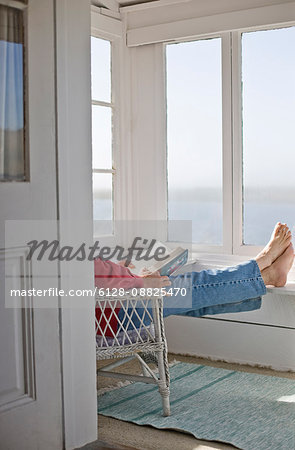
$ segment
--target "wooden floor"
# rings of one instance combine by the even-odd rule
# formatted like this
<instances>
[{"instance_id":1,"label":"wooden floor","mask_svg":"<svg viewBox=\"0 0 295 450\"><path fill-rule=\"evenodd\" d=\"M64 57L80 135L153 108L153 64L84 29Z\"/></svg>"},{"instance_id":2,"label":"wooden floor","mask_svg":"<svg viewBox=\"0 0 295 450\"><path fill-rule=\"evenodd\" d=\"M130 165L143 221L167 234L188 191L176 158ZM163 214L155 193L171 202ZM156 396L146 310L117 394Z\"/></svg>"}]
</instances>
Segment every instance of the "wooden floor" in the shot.
<instances>
[{"instance_id":1,"label":"wooden floor","mask_svg":"<svg viewBox=\"0 0 295 450\"><path fill-rule=\"evenodd\" d=\"M98 440L94 442L86 445L75 450L110 450L108 449L117 450L138 450L133 447L119 446L117 446L111 445L99 440Z\"/></svg>"}]
</instances>

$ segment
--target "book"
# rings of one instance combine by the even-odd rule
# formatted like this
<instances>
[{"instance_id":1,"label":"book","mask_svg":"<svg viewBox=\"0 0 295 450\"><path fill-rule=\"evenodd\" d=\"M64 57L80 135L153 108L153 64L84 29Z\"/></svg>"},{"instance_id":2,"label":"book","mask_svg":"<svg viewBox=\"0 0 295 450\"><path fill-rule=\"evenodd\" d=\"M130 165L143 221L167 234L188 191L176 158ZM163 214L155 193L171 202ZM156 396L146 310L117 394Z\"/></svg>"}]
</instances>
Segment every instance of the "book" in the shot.
<instances>
[{"instance_id":1,"label":"book","mask_svg":"<svg viewBox=\"0 0 295 450\"><path fill-rule=\"evenodd\" d=\"M162 261L157 262L147 269L151 272L159 271L161 276L168 276L187 263L188 259L188 250L178 247L172 251L167 258Z\"/></svg>"}]
</instances>

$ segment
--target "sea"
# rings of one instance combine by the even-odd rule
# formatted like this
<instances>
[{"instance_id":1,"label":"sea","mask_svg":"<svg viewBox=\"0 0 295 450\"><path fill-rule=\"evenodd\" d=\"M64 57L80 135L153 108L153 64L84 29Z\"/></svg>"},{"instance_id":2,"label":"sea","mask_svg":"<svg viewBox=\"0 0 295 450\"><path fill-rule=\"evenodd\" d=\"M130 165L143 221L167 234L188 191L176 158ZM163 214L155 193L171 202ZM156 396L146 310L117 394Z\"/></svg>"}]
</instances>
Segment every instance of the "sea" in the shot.
<instances>
[{"instance_id":1,"label":"sea","mask_svg":"<svg viewBox=\"0 0 295 450\"><path fill-rule=\"evenodd\" d=\"M168 216L170 220L192 220L192 242L197 244L222 245L223 227L222 222L222 207L220 202L208 201L208 202L192 200L169 201ZM295 239L295 201L286 203L276 202L249 202L245 203L243 214L243 243L247 245L265 245L269 239L275 224L279 221L283 223L287 223L292 231ZM94 218L97 220L106 220L111 221L112 215L112 205L110 199L96 199L94 203ZM184 240L183 235L170 232L168 240L182 242L188 239L186 235ZM104 233L111 234L112 230L111 222L107 222L105 226Z\"/></svg>"}]
</instances>

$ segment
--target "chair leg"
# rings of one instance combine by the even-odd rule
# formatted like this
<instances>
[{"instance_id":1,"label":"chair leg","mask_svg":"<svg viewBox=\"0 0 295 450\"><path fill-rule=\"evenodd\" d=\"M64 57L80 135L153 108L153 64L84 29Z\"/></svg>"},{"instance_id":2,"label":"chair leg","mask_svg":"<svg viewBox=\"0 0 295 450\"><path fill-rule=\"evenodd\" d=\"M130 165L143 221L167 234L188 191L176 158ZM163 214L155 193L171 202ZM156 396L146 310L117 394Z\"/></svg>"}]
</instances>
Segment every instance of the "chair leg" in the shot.
<instances>
[{"instance_id":1,"label":"chair leg","mask_svg":"<svg viewBox=\"0 0 295 450\"><path fill-rule=\"evenodd\" d=\"M147 377L151 376L150 375L148 371L144 365L142 364L141 363L142 372L143 376Z\"/></svg>"},{"instance_id":2,"label":"chair leg","mask_svg":"<svg viewBox=\"0 0 295 450\"><path fill-rule=\"evenodd\" d=\"M170 416L170 402L169 395L168 393L168 397L163 397L163 394L162 397L163 415L163 416L168 417L166 416Z\"/></svg>"},{"instance_id":3,"label":"chair leg","mask_svg":"<svg viewBox=\"0 0 295 450\"><path fill-rule=\"evenodd\" d=\"M139 359L141 365L143 377L144 376L150 377L150 374L141 360L145 362L147 364L155 364L157 367L158 363L157 356L156 357L155 353L147 353L141 352L137 354L139 355L141 359L140 361Z\"/></svg>"},{"instance_id":4,"label":"chair leg","mask_svg":"<svg viewBox=\"0 0 295 450\"><path fill-rule=\"evenodd\" d=\"M159 392L162 398L163 414L165 416L169 416L170 414L170 397L169 380L167 380L165 367L164 360L165 355L164 357L163 351L159 351L161 352L158 352L158 358L159 380L158 384L159 388Z\"/></svg>"}]
</instances>

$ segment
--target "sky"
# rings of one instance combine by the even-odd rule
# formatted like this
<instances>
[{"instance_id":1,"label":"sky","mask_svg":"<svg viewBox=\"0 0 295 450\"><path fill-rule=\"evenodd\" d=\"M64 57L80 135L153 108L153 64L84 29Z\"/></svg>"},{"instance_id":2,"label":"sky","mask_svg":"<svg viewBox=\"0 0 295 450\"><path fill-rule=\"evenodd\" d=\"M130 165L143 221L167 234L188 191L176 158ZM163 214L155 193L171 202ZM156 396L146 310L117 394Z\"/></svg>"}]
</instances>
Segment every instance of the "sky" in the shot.
<instances>
[{"instance_id":1,"label":"sky","mask_svg":"<svg viewBox=\"0 0 295 450\"><path fill-rule=\"evenodd\" d=\"M246 186L256 188L275 186L294 187L295 143L295 27L281 29L246 33L242 35L243 126L244 178ZM221 38L167 45L167 94L168 116L168 162L169 184L171 189L221 187L221 156L222 124L221 109L222 105L221 80Z\"/></svg>"}]
</instances>

